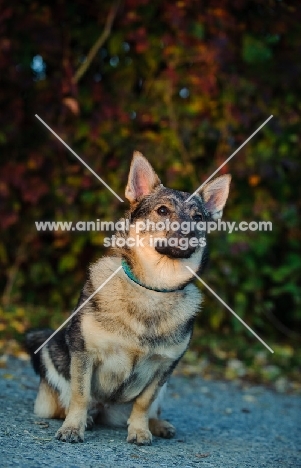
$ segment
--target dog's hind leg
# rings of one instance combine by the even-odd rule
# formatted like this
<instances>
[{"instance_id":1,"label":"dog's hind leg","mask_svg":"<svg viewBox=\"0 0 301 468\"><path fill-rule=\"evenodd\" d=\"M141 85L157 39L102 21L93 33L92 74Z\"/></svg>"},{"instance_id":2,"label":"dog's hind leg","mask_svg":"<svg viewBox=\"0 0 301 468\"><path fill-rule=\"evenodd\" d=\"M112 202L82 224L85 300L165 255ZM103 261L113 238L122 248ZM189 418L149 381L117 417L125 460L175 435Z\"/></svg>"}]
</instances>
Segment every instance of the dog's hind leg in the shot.
<instances>
[{"instance_id":1,"label":"dog's hind leg","mask_svg":"<svg viewBox=\"0 0 301 468\"><path fill-rule=\"evenodd\" d=\"M34 408L34 412L37 416L45 418L53 418L64 419L66 415L64 410L59 401L59 396L57 392L51 387L45 379L41 379L39 387L38 394L36 398Z\"/></svg>"}]
</instances>

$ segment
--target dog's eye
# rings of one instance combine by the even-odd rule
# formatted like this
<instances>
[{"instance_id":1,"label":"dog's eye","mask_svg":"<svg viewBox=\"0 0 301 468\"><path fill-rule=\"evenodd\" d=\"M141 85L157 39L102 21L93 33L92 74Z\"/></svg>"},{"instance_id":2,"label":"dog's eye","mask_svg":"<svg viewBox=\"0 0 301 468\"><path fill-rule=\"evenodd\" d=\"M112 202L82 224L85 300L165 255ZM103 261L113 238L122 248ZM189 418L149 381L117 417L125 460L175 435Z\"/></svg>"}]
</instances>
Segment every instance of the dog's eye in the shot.
<instances>
[{"instance_id":1,"label":"dog's eye","mask_svg":"<svg viewBox=\"0 0 301 468\"><path fill-rule=\"evenodd\" d=\"M169 209L165 206L161 206L157 209L157 213L161 216L165 216L169 214L170 213Z\"/></svg>"},{"instance_id":2,"label":"dog's eye","mask_svg":"<svg viewBox=\"0 0 301 468\"><path fill-rule=\"evenodd\" d=\"M195 221L202 221L203 219L203 218L202 214L198 213L196 214L195 214L193 218L194 218Z\"/></svg>"}]
</instances>

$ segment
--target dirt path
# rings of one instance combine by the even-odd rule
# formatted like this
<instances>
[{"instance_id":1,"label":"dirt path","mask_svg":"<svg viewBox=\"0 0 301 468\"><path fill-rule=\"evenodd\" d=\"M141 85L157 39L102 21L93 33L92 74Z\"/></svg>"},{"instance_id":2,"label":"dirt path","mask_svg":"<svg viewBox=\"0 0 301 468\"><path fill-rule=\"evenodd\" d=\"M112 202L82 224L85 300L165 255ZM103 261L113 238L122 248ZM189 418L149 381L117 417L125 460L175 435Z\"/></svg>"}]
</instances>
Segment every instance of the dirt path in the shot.
<instances>
[{"instance_id":1,"label":"dirt path","mask_svg":"<svg viewBox=\"0 0 301 468\"><path fill-rule=\"evenodd\" d=\"M33 415L33 406L38 380L31 369L29 363L11 358L4 369L0 369L0 397L1 412L0 427L1 431L0 466L5 468L14 466L28 468L50 467L55 468L99 467L112 468L125 467L129 468L172 467L191 468L196 466L218 468L243 468L247 467L294 468L301 467L301 396L276 394L261 387L249 387L241 388L236 383L208 382L198 378L173 377L169 387L168 397L163 415L177 427L177 434L174 440L154 439L152 447L136 447L125 442L126 430L116 430L100 427L91 432L86 432L85 443L76 445L65 444L55 440L53 435L61 423L55 420L40 420Z\"/></svg>"}]
</instances>

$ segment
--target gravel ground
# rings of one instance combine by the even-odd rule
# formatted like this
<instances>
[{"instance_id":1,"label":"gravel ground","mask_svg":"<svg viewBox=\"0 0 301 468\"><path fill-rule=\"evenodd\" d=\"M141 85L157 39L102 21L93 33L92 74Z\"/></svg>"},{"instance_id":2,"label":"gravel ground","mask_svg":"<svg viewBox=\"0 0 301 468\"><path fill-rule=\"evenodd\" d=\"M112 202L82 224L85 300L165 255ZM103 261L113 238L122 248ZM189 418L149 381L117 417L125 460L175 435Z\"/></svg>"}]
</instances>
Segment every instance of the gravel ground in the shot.
<instances>
[{"instance_id":1,"label":"gravel ground","mask_svg":"<svg viewBox=\"0 0 301 468\"><path fill-rule=\"evenodd\" d=\"M172 377L169 387L169 392L163 416L175 425L177 429L176 437L172 441L155 438L151 447L137 447L126 443L126 430L114 430L99 426L91 432L86 432L85 442L81 444L68 444L57 441L52 437L62 422L55 420L41 420L33 415L33 407L38 381L28 362L10 358L5 369L0 369L0 398L1 410L0 431L1 437L0 466L4 468L13 466L31 468L47 467L60 468L94 467L117 468L182 467L242 468L247 467L294 468L301 467L301 396L277 394L258 386L246 386L242 388L236 383L205 381L199 378Z\"/></svg>"}]
</instances>

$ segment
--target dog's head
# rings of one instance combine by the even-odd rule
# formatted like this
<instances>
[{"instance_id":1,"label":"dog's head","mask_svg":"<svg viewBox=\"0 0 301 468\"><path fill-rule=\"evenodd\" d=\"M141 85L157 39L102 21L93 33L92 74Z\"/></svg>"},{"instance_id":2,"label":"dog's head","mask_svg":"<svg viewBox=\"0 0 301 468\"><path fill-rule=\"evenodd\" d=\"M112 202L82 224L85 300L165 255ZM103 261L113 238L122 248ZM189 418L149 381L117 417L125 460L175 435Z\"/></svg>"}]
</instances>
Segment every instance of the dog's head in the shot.
<instances>
[{"instance_id":1,"label":"dog's head","mask_svg":"<svg viewBox=\"0 0 301 468\"><path fill-rule=\"evenodd\" d=\"M193 196L189 201L186 201L191 194L164 187L150 164L141 153L135 152L132 162L125 194L130 203L130 209L129 216L131 227L128 235L136 241L132 247L127 249L126 257L137 272L149 281L151 275L153 283L184 284L189 276L189 272L184 265L188 265L195 271L199 271L206 251L206 221L220 219L229 193L230 175L223 175L206 184L198 195Z\"/></svg>"}]
</instances>

